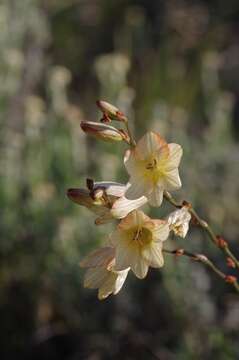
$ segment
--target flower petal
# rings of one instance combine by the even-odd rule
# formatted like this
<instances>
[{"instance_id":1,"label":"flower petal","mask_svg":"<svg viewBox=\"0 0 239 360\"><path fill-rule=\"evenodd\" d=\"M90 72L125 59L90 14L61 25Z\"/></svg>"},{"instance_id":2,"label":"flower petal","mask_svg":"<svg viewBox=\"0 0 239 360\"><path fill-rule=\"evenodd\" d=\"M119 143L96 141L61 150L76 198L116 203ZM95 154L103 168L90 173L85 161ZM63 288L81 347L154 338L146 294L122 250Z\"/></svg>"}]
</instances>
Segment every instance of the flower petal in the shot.
<instances>
[{"instance_id":1,"label":"flower petal","mask_svg":"<svg viewBox=\"0 0 239 360\"><path fill-rule=\"evenodd\" d=\"M173 143L169 143L171 144L168 144L169 148L169 156L167 162L166 167L168 171L171 169L176 168L179 166L183 152L183 150L181 146L177 144Z\"/></svg>"},{"instance_id":2,"label":"flower petal","mask_svg":"<svg viewBox=\"0 0 239 360\"><path fill-rule=\"evenodd\" d=\"M156 243L152 245L144 248L142 252L142 255L144 259L148 262L149 266L155 267L158 268L162 267L164 265L164 261L162 253L162 243Z\"/></svg>"},{"instance_id":3,"label":"flower petal","mask_svg":"<svg viewBox=\"0 0 239 360\"><path fill-rule=\"evenodd\" d=\"M147 196L148 190L148 185L146 181L141 178L137 178L137 179L130 178L130 181L129 181L131 185L129 187L126 191L125 197L131 200L134 200L139 198L145 195L146 196Z\"/></svg>"},{"instance_id":4,"label":"flower petal","mask_svg":"<svg viewBox=\"0 0 239 360\"><path fill-rule=\"evenodd\" d=\"M150 205L154 207L160 206L163 200L163 191L162 187L156 186L155 186L152 191L149 195L147 195L149 202Z\"/></svg>"},{"instance_id":5,"label":"flower petal","mask_svg":"<svg viewBox=\"0 0 239 360\"><path fill-rule=\"evenodd\" d=\"M100 225L108 223L114 220L114 218L111 213L110 210L111 209L105 209L108 211L106 211L98 217L95 219L95 223L96 225Z\"/></svg>"},{"instance_id":6,"label":"flower petal","mask_svg":"<svg viewBox=\"0 0 239 360\"><path fill-rule=\"evenodd\" d=\"M92 267L97 267L101 266L106 267L111 263L114 258L115 254L115 249L112 247L103 247L94 251L89 254L80 262L80 266L85 268Z\"/></svg>"},{"instance_id":7,"label":"flower petal","mask_svg":"<svg viewBox=\"0 0 239 360\"><path fill-rule=\"evenodd\" d=\"M99 289L98 292L98 296L99 300L102 300L106 298L111 294L112 294L115 288L115 284L118 276L117 273L111 272L113 271L108 271L108 275L106 279Z\"/></svg>"},{"instance_id":8,"label":"flower petal","mask_svg":"<svg viewBox=\"0 0 239 360\"><path fill-rule=\"evenodd\" d=\"M153 231L153 233L154 241L159 242L166 241L169 235L170 230L169 227L169 223L168 225L167 221L161 220L156 220L158 219L154 220L154 223L156 223L156 225Z\"/></svg>"},{"instance_id":9,"label":"flower petal","mask_svg":"<svg viewBox=\"0 0 239 360\"><path fill-rule=\"evenodd\" d=\"M94 189L99 188L97 187L105 189L106 194L112 196L120 197L124 195L126 187L125 185L120 183L109 181L106 181L102 182L95 182L94 185Z\"/></svg>"},{"instance_id":10,"label":"flower petal","mask_svg":"<svg viewBox=\"0 0 239 360\"><path fill-rule=\"evenodd\" d=\"M160 149L163 151L163 149L167 150L168 153L168 147L166 141L161 137L159 133L153 132L148 132L140 139L136 146L136 156L140 159L145 159L149 157Z\"/></svg>"},{"instance_id":11,"label":"flower petal","mask_svg":"<svg viewBox=\"0 0 239 360\"><path fill-rule=\"evenodd\" d=\"M147 202L147 198L143 196L135 200L130 200L124 197L124 196L119 199L115 201L112 207L111 211L112 217L120 219L126 217L130 212L142 206Z\"/></svg>"},{"instance_id":12,"label":"flower petal","mask_svg":"<svg viewBox=\"0 0 239 360\"><path fill-rule=\"evenodd\" d=\"M115 284L115 288L113 292L114 295L116 295L121 289L127 277L128 273L130 269L128 269L118 272L117 273L118 276L117 277Z\"/></svg>"},{"instance_id":13,"label":"flower petal","mask_svg":"<svg viewBox=\"0 0 239 360\"><path fill-rule=\"evenodd\" d=\"M144 212L139 210L135 210L130 213L123 219L121 221L118 225L118 229L122 230L126 230L136 226L142 226L146 221L150 221L150 219Z\"/></svg>"},{"instance_id":14,"label":"flower petal","mask_svg":"<svg viewBox=\"0 0 239 360\"><path fill-rule=\"evenodd\" d=\"M106 269L99 267L96 268L91 268L87 269L87 270L84 277L84 287L92 289L96 289L101 287L107 279L108 277L109 271Z\"/></svg>"},{"instance_id":15,"label":"flower petal","mask_svg":"<svg viewBox=\"0 0 239 360\"><path fill-rule=\"evenodd\" d=\"M176 168L165 173L165 188L168 190L174 190L178 189L182 186L181 181L179 175L178 169Z\"/></svg>"},{"instance_id":16,"label":"flower petal","mask_svg":"<svg viewBox=\"0 0 239 360\"><path fill-rule=\"evenodd\" d=\"M134 246L130 246L126 241L122 241L117 245L116 249L115 266L115 270L118 271L124 270L130 267L137 277L141 279L145 277L147 274L148 270L148 266L147 262L143 259L140 253L139 247L138 247L136 243Z\"/></svg>"}]
</instances>

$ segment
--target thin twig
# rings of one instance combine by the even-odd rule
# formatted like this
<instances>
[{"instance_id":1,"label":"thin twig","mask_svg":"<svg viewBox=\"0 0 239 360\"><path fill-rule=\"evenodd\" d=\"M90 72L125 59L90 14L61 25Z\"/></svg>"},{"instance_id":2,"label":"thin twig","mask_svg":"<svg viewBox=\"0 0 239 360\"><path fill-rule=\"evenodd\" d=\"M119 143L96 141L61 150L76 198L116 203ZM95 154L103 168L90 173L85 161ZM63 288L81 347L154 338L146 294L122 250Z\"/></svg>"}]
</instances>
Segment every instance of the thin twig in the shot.
<instances>
[{"instance_id":1,"label":"thin twig","mask_svg":"<svg viewBox=\"0 0 239 360\"><path fill-rule=\"evenodd\" d=\"M224 273L214 265L212 261L208 259L205 255L201 254L195 254L190 252L183 249L179 249L173 250L163 249L163 252L174 255L179 256L184 256L188 257L193 260L196 261L200 262L204 264L208 267L221 278L225 281L234 286L235 290L239 293L239 285L237 279L233 276L227 275Z\"/></svg>"},{"instance_id":2,"label":"thin twig","mask_svg":"<svg viewBox=\"0 0 239 360\"><path fill-rule=\"evenodd\" d=\"M232 252L229 247L227 242L223 240L223 241L220 242L217 235L214 232L207 222L200 218L200 217L192 206L191 205L188 209L192 216L196 221L198 225L206 231L209 236L209 237L214 244L228 257L234 262L236 267L239 269L239 262L238 260ZM181 208L183 205L176 202L176 201L173 197L169 192L165 191L164 194L164 198L172 205L177 208Z\"/></svg>"}]
</instances>

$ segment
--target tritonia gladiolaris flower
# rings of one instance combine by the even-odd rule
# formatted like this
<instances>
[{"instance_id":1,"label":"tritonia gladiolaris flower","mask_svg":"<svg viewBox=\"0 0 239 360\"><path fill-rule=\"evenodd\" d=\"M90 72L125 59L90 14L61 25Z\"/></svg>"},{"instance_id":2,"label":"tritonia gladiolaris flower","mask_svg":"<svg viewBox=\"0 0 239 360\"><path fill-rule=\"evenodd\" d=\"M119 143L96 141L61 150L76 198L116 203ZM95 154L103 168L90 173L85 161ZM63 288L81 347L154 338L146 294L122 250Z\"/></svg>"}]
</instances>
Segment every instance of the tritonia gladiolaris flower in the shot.
<instances>
[{"instance_id":1,"label":"tritonia gladiolaris flower","mask_svg":"<svg viewBox=\"0 0 239 360\"><path fill-rule=\"evenodd\" d=\"M138 199L134 200L125 199L124 194L127 188L125 185L113 182L95 182L91 190L87 189L77 188L68 189L67 196L74 202L78 204L86 207L98 216L95 221L96 225L100 225L114 220L124 218L130 212L144 205L147 201L147 197L142 197Z\"/></svg>"},{"instance_id":2,"label":"tritonia gladiolaris flower","mask_svg":"<svg viewBox=\"0 0 239 360\"><path fill-rule=\"evenodd\" d=\"M126 197L130 199L134 199L144 195L148 198L150 205L155 206L160 206L162 202L164 190L175 190L181 187L181 182L179 177L178 168L182 155L182 149L180 145L176 144L168 144L158 133L150 132L143 136L134 149L132 149L127 151L124 160L126 168L130 176L130 186L126 193Z\"/></svg>"},{"instance_id":3,"label":"tritonia gladiolaris flower","mask_svg":"<svg viewBox=\"0 0 239 360\"><path fill-rule=\"evenodd\" d=\"M128 139L125 133L111 126L100 123L88 121L82 121L81 123L81 127L84 132L101 140L109 142L121 141L123 140L128 141Z\"/></svg>"},{"instance_id":4,"label":"tritonia gladiolaris flower","mask_svg":"<svg viewBox=\"0 0 239 360\"><path fill-rule=\"evenodd\" d=\"M114 269L115 261L115 249L111 247L105 247L96 250L90 254L80 263L81 267L87 268L84 278L84 287L92 289L98 289L98 297L101 301L106 298L111 294L116 295L121 289L125 281L127 276L130 269L129 268L122 271L117 271Z\"/></svg>"},{"instance_id":5,"label":"tritonia gladiolaris flower","mask_svg":"<svg viewBox=\"0 0 239 360\"><path fill-rule=\"evenodd\" d=\"M191 215L188 210L188 208L187 206L183 206L182 208L171 213L168 217L168 222L170 230L171 230L177 235L183 238L185 238L186 235L189 229L189 223L191 219Z\"/></svg>"},{"instance_id":6,"label":"tritonia gladiolaris flower","mask_svg":"<svg viewBox=\"0 0 239 360\"><path fill-rule=\"evenodd\" d=\"M115 268L117 271L121 271L130 267L138 278L144 278L147 274L149 266L159 268L163 266L164 262L162 251L163 242L168 238L169 232L169 227L166 221L162 220L155 220L148 217L141 211L134 211L121 221L111 236L110 240L112 245L116 247L115 260Z\"/></svg>"}]
</instances>

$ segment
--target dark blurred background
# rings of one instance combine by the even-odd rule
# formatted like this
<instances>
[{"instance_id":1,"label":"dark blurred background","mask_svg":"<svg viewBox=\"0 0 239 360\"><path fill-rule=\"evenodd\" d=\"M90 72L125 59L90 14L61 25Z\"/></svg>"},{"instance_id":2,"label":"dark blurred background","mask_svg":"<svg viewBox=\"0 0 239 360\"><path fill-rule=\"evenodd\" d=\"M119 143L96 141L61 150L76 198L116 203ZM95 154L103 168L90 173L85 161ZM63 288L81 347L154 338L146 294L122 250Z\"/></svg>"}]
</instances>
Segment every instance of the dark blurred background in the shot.
<instances>
[{"instance_id":1,"label":"dark blurred background","mask_svg":"<svg viewBox=\"0 0 239 360\"><path fill-rule=\"evenodd\" d=\"M115 104L130 117L130 125L138 138L148 129L160 131L167 140L182 144L184 151L181 172L184 187L174 195L192 202L201 215L210 221L216 232L228 239L235 253L239 254L239 65L239 4L237 0L194 1L172 0L0 0L0 11L0 219L0 359L33 359L70 360L133 359L190 360L205 359L232 360L239 359L239 301L232 288L200 265L183 258L175 259L167 254L165 267L159 271L151 270L145 280L140 281L131 274L119 295L110 297L102 302L98 301L95 291L83 289L83 273L78 264L84 255L107 238L111 226L95 227L92 214L69 201L65 196L66 188L84 186L86 176L101 180L127 181L127 175L122 163L124 145L101 143L88 138L80 131L81 119L98 120L100 115L94 103L100 98ZM167 243L168 247L182 247L207 254L226 273L235 275L235 271L228 269L221 253L211 245L205 234L197 229L191 229L185 240L174 238ZM163 216L173 209L164 204L161 209L145 209L153 216Z\"/></svg>"}]
</instances>

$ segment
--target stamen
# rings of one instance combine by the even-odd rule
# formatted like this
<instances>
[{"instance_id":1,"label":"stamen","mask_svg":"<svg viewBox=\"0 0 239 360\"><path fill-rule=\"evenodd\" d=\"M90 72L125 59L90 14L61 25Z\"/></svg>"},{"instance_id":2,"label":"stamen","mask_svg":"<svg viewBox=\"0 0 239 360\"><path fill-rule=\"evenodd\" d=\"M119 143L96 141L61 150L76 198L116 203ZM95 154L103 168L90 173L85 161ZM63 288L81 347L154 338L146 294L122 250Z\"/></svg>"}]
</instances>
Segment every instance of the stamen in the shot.
<instances>
[{"instance_id":1,"label":"stamen","mask_svg":"<svg viewBox=\"0 0 239 360\"><path fill-rule=\"evenodd\" d=\"M150 162L146 165L146 169L148 170L152 170L155 169L156 165L157 167L157 160L154 158L152 162Z\"/></svg>"},{"instance_id":2,"label":"stamen","mask_svg":"<svg viewBox=\"0 0 239 360\"><path fill-rule=\"evenodd\" d=\"M138 241L142 234L142 229L139 227L138 227L134 234L133 239L134 240Z\"/></svg>"}]
</instances>

